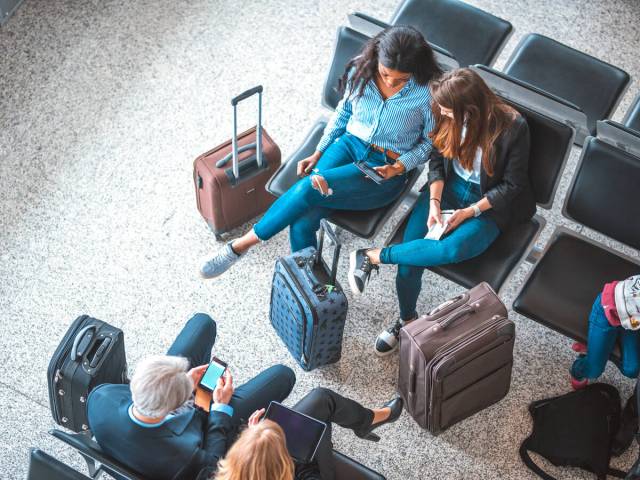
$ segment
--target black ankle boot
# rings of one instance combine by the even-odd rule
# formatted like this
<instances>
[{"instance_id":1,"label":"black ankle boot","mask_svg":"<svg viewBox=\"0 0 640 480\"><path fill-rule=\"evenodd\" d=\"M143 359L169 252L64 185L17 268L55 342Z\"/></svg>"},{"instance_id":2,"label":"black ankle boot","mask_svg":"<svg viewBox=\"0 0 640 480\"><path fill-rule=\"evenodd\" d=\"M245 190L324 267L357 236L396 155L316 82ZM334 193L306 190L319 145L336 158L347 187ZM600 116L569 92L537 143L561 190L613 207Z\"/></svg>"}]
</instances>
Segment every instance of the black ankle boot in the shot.
<instances>
[{"instance_id":1,"label":"black ankle boot","mask_svg":"<svg viewBox=\"0 0 640 480\"><path fill-rule=\"evenodd\" d=\"M386 403L382 408L386 407L390 408L390 413L388 418L380 422L371 425L365 429L357 431L354 430L355 435L361 438L371 441L378 442L381 437L371 432L383 424L395 422L401 415L403 408L403 401L401 397L397 397Z\"/></svg>"},{"instance_id":2,"label":"black ankle boot","mask_svg":"<svg viewBox=\"0 0 640 480\"><path fill-rule=\"evenodd\" d=\"M638 430L638 415L636 394L634 393L628 400L622 412L619 430L614 438L612 446L612 454L618 456L625 452L631 444Z\"/></svg>"}]
</instances>

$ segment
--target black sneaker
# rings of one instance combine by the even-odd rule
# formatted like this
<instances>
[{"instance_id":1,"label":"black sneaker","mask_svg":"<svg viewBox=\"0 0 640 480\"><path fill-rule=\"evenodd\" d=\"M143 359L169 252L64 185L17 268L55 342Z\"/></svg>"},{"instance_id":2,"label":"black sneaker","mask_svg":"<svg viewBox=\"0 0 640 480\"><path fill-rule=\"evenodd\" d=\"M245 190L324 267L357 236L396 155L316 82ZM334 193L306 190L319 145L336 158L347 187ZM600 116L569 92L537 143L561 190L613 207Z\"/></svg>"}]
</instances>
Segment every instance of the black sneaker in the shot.
<instances>
[{"instance_id":1,"label":"black sneaker","mask_svg":"<svg viewBox=\"0 0 640 480\"><path fill-rule=\"evenodd\" d=\"M371 262L366 253L368 249L360 249L353 251L350 255L349 284L354 295L358 295L363 293L366 284L373 270L378 271L379 267Z\"/></svg>"},{"instance_id":2,"label":"black sneaker","mask_svg":"<svg viewBox=\"0 0 640 480\"><path fill-rule=\"evenodd\" d=\"M379 356L383 357L392 354L397 349L399 341L399 331L403 324L399 321L395 321L397 322L379 334L375 343L375 353Z\"/></svg>"}]
</instances>

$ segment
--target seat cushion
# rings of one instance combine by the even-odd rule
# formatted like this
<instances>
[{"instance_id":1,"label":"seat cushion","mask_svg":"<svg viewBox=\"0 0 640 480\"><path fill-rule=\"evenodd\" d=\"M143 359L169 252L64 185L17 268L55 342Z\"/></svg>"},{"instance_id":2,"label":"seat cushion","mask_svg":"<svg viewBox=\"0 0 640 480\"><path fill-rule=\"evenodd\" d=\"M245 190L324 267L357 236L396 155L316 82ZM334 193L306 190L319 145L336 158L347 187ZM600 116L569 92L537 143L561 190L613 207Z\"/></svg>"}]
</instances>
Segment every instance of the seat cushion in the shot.
<instances>
[{"instance_id":1,"label":"seat cushion","mask_svg":"<svg viewBox=\"0 0 640 480\"><path fill-rule=\"evenodd\" d=\"M330 216L329 221L342 228L362 238L372 238L377 232L387 217L401 201L404 194L414 185L422 170L420 167L410 171L408 175L408 181L398 199L389 205L380 208L364 211L340 210ZM282 164L266 185L266 189L274 195L279 197L298 180L297 171L297 163L313 153L323 133L327 120L321 119L316 122L308 133L303 142L287 161Z\"/></svg>"},{"instance_id":2,"label":"seat cushion","mask_svg":"<svg viewBox=\"0 0 640 480\"><path fill-rule=\"evenodd\" d=\"M385 480L384 476L348 457L334 450L334 457L336 469L336 480Z\"/></svg>"},{"instance_id":3,"label":"seat cushion","mask_svg":"<svg viewBox=\"0 0 640 480\"><path fill-rule=\"evenodd\" d=\"M640 249L640 201L638 201L638 188L640 176L640 159L593 136L584 145L581 159L565 202L564 213L570 218L612 238L624 243L636 249Z\"/></svg>"},{"instance_id":4,"label":"seat cushion","mask_svg":"<svg viewBox=\"0 0 640 480\"><path fill-rule=\"evenodd\" d=\"M634 130L640 132L640 95L638 95L629 109L624 119L623 123L625 126Z\"/></svg>"},{"instance_id":5,"label":"seat cushion","mask_svg":"<svg viewBox=\"0 0 640 480\"><path fill-rule=\"evenodd\" d=\"M502 233L490 247L483 254L470 260L456 264L451 264L428 268L432 271L466 288L471 288L479 283L484 281L490 284L495 291L499 290L508 277L510 273L520 262L534 242L544 225L544 220L536 215L532 220L526 223L513 225L508 231ZM401 243L409 216L408 215L396 231L389 244L396 244Z\"/></svg>"},{"instance_id":6,"label":"seat cushion","mask_svg":"<svg viewBox=\"0 0 640 480\"><path fill-rule=\"evenodd\" d=\"M415 27L422 33L428 41L444 48L453 54L461 66L480 64L490 66L494 61L512 30L512 26L509 22L459 0L404 0L397 9L391 21L393 25L409 24Z\"/></svg>"},{"instance_id":7,"label":"seat cushion","mask_svg":"<svg viewBox=\"0 0 640 480\"><path fill-rule=\"evenodd\" d=\"M640 266L577 235L560 229L554 234L547 249L534 268L513 305L515 311L569 337L585 343L588 335L588 320L593 302L606 283L640 273ZM614 357L619 358L619 352L615 352Z\"/></svg>"},{"instance_id":8,"label":"seat cushion","mask_svg":"<svg viewBox=\"0 0 640 480\"><path fill-rule=\"evenodd\" d=\"M91 479L44 452L38 449L31 449L29 469L28 473L27 480L89 480Z\"/></svg>"},{"instance_id":9,"label":"seat cushion","mask_svg":"<svg viewBox=\"0 0 640 480\"><path fill-rule=\"evenodd\" d=\"M596 121L609 117L629 83L630 77L626 72L619 68L539 34L530 34L525 36L516 48L504 69L505 73L566 99L583 109L588 118L588 127L593 135L596 130Z\"/></svg>"}]
</instances>

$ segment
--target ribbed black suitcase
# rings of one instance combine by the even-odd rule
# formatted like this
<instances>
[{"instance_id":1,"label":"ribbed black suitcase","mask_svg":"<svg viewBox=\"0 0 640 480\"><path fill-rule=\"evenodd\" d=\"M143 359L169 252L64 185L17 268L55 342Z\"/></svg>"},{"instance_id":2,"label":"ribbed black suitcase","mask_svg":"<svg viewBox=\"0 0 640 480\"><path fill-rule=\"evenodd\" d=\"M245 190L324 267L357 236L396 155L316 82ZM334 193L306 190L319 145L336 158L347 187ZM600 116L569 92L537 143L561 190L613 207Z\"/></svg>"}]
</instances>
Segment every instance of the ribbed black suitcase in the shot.
<instances>
[{"instance_id":1,"label":"ribbed black suitcase","mask_svg":"<svg viewBox=\"0 0 640 480\"><path fill-rule=\"evenodd\" d=\"M75 320L63 338L52 357L47 371L50 406L53 417L58 424L76 432L89 430L86 409L86 400L90 391L97 386L106 383L127 383L127 366L124 343L124 335L122 330L87 315L82 315Z\"/></svg>"}]
</instances>

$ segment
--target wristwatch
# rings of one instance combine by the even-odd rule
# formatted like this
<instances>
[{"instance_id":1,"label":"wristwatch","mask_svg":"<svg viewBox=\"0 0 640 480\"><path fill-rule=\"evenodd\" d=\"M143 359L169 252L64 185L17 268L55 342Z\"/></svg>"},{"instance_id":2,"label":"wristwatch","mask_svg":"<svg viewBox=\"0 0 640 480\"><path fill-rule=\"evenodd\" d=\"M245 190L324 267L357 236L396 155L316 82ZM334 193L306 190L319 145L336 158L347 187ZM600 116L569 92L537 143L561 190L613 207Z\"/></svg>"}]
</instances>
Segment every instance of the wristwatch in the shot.
<instances>
[{"instance_id":1,"label":"wristwatch","mask_svg":"<svg viewBox=\"0 0 640 480\"><path fill-rule=\"evenodd\" d=\"M482 213L481 209L479 208L477 204L472 204L471 207L473 211L474 215L474 217L477 217L481 215Z\"/></svg>"}]
</instances>

